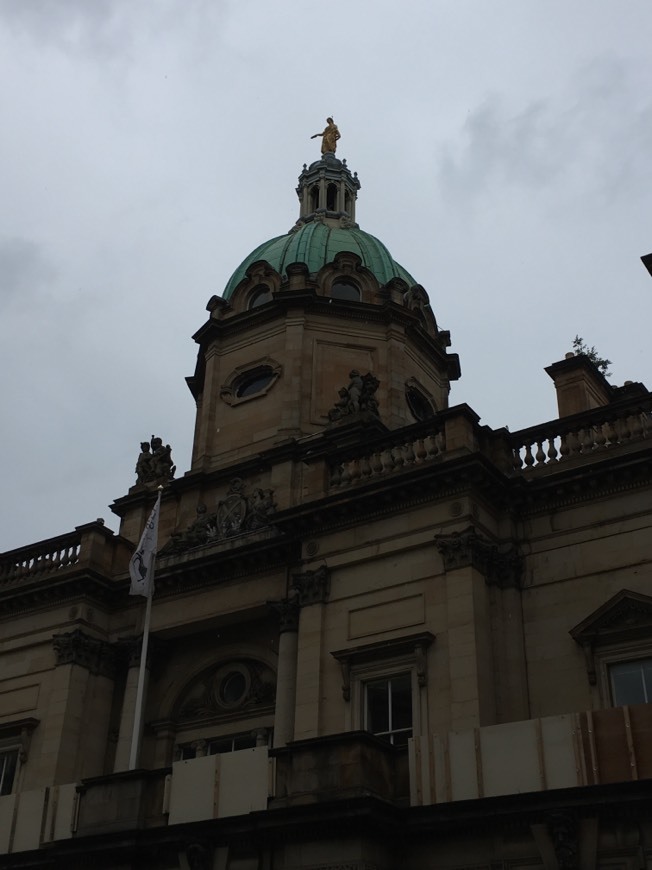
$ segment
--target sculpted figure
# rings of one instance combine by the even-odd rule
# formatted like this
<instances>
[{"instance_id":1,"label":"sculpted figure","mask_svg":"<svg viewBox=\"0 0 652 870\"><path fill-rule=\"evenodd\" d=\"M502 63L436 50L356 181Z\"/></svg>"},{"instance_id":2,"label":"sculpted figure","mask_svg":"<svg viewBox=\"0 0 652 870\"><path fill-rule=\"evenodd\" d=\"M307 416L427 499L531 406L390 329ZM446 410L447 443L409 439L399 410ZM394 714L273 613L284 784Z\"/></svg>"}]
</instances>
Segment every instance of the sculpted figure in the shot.
<instances>
[{"instance_id":1,"label":"sculpted figure","mask_svg":"<svg viewBox=\"0 0 652 870\"><path fill-rule=\"evenodd\" d=\"M355 415L365 412L378 416L378 403L375 396L380 381L370 372L362 376L358 370L352 369L349 375L350 381L347 387L341 387L338 392L339 398L332 409L328 413L328 417L331 423L336 422L348 416Z\"/></svg>"},{"instance_id":2,"label":"sculpted figure","mask_svg":"<svg viewBox=\"0 0 652 870\"><path fill-rule=\"evenodd\" d=\"M137 483L140 484L146 483L152 480L153 468L153 458L150 452L150 446L149 442L141 442L141 452L138 458L135 470L137 477Z\"/></svg>"},{"instance_id":3,"label":"sculpted figure","mask_svg":"<svg viewBox=\"0 0 652 870\"><path fill-rule=\"evenodd\" d=\"M329 153L335 153L337 145L337 142L340 138L340 134L338 128L335 124L332 117L327 117L327 125L322 133L314 134L311 139L322 137L321 152L322 154Z\"/></svg>"},{"instance_id":4,"label":"sculpted figure","mask_svg":"<svg viewBox=\"0 0 652 870\"><path fill-rule=\"evenodd\" d=\"M361 409L360 401L364 387L364 383L359 371L354 369L349 373L350 381L348 388L349 403L352 414L357 412Z\"/></svg>"},{"instance_id":5,"label":"sculpted figure","mask_svg":"<svg viewBox=\"0 0 652 870\"><path fill-rule=\"evenodd\" d=\"M378 403L375 397L376 390L378 389L379 383L378 379L371 373L367 373L363 379L363 387L362 394L360 398L360 409L378 415Z\"/></svg>"},{"instance_id":6,"label":"sculpted figure","mask_svg":"<svg viewBox=\"0 0 652 870\"><path fill-rule=\"evenodd\" d=\"M154 478L156 480L168 480L173 478L176 468L171 459L171 449L170 445L163 445L162 439L158 437L152 436L151 440L152 456L152 463Z\"/></svg>"},{"instance_id":7,"label":"sculpted figure","mask_svg":"<svg viewBox=\"0 0 652 870\"><path fill-rule=\"evenodd\" d=\"M269 525L269 516L274 513L277 507L273 499L274 491L271 489L262 489L258 488L254 492L248 499L249 515L247 519L247 525L248 529L255 530Z\"/></svg>"}]
</instances>

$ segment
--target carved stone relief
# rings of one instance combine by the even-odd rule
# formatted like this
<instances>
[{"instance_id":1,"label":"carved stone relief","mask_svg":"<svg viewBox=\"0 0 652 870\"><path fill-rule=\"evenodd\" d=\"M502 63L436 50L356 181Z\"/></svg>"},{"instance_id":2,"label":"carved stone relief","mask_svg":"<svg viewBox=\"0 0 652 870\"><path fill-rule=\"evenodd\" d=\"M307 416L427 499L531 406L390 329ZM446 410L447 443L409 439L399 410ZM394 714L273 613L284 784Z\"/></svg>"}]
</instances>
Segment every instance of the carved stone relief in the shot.
<instances>
[{"instance_id":1,"label":"carved stone relief","mask_svg":"<svg viewBox=\"0 0 652 870\"><path fill-rule=\"evenodd\" d=\"M358 370L354 369L349 374L350 380L348 386L339 389L339 399L328 413L329 420L333 423L362 414L371 414L378 416L378 405L375 395L380 382L371 372L362 376Z\"/></svg>"},{"instance_id":2,"label":"carved stone relief","mask_svg":"<svg viewBox=\"0 0 652 870\"><path fill-rule=\"evenodd\" d=\"M193 548L268 527L277 507L272 489L256 488L248 494L241 478L234 478L224 498L217 501L216 511L209 513L205 504L200 503L197 508L197 517L185 531L173 533L169 541L160 551L161 555L166 555L184 552Z\"/></svg>"},{"instance_id":3,"label":"carved stone relief","mask_svg":"<svg viewBox=\"0 0 652 870\"><path fill-rule=\"evenodd\" d=\"M276 690L276 676L270 667L260 662L243 659L225 663L204 673L192 683L182 696L178 708L178 719L182 721L213 717L238 711L247 712L273 704Z\"/></svg>"}]
</instances>

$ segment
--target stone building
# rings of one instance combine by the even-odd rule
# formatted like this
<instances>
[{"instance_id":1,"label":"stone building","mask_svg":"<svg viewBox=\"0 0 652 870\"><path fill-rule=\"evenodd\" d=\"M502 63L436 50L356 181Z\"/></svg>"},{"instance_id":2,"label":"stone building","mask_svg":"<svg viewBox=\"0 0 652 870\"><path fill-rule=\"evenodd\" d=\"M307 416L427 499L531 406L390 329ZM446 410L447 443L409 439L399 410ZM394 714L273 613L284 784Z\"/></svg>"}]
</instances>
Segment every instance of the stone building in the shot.
<instances>
[{"instance_id":1,"label":"stone building","mask_svg":"<svg viewBox=\"0 0 652 870\"><path fill-rule=\"evenodd\" d=\"M490 429L469 406L449 404L450 383L460 376L459 362L421 287L355 219L359 180L334 154L326 153L299 176L300 219L291 231L260 246L240 265L194 337L199 347L196 370L187 380L197 406L191 468L175 478L163 441L143 445L136 484L110 506L120 518L119 535L97 522L0 556L0 867L220 870L533 870L652 868L652 583L652 396L640 382L614 388L586 356L571 356L546 368L558 395L559 418L519 432ZM160 485L164 482L142 745L138 767L128 771L144 600L128 596L128 564Z\"/></svg>"}]
</instances>

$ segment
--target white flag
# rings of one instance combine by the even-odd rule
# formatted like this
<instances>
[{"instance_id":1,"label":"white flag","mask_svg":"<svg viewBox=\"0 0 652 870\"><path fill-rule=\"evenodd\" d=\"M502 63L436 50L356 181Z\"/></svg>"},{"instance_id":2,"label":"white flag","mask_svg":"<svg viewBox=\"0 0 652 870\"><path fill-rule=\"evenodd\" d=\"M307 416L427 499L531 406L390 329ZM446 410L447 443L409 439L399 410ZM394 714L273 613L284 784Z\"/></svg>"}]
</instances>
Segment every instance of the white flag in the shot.
<instances>
[{"instance_id":1,"label":"white flag","mask_svg":"<svg viewBox=\"0 0 652 870\"><path fill-rule=\"evenodd\" d=\"M146 524L137 548L132 557L129 564L129 570L131 581L129 594L151 597L154 591L153 586L154 563L157 547L158 525L161 496L160 491L156 503Z\"/></svg>"}]
</instances>

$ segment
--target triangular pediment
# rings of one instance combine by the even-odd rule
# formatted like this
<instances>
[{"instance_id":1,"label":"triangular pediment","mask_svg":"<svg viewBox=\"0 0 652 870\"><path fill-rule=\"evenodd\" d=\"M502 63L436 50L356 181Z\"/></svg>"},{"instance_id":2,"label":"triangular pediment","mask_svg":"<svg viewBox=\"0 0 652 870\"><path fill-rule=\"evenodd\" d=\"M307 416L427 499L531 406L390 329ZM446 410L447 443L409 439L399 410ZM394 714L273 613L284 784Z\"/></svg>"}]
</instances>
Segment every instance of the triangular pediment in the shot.
<instances>
[{"instance_id":1,"label":"triangular pediment","mask_svg":"<svg viewBox=\"0 0 652 870\"><path fill-rule=\"evenodd\" d=\"M580 644L606 643L632 639L644 636L652 636L652 596L626 590L622 590L568 632Z\"/></svg>"}]
</instances>

